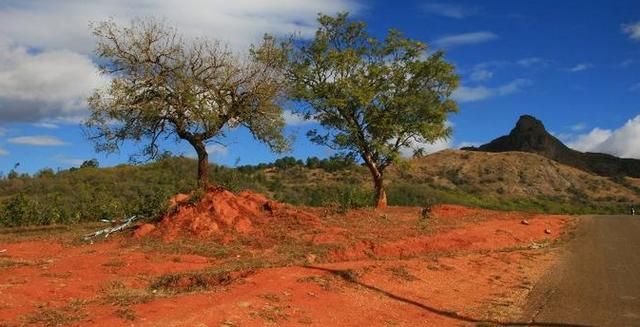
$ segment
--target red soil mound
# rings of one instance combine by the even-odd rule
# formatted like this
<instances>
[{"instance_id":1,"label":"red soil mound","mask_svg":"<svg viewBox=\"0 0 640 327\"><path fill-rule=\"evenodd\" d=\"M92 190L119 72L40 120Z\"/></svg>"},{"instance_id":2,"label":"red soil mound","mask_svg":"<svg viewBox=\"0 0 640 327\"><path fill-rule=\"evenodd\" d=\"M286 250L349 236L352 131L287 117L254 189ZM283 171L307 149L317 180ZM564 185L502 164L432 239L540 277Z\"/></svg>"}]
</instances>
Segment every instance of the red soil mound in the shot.
<instances>
[{"instance_id":1,"label":"red soil mound","mask_svg":"<svg viewBox=\"0 0 640 327\"><path fill-rule=\"evenodd\" d=\"M276 218L282 222L286 222L288 218L302 219L308 224L318 223L317 217L269 199L261 194L245 191L235 194L222 188L211 188L195 203L189 203L190 197L180 194L174 197L170 203L176 207L173 211L162 219L158 226L157 231L165 240L172 240L179 236L187 236L201 238L206 238L222 236L228 239L229 235L238 234L260 234L258 226L270 223Z\"/></svg>"}]
</instances>

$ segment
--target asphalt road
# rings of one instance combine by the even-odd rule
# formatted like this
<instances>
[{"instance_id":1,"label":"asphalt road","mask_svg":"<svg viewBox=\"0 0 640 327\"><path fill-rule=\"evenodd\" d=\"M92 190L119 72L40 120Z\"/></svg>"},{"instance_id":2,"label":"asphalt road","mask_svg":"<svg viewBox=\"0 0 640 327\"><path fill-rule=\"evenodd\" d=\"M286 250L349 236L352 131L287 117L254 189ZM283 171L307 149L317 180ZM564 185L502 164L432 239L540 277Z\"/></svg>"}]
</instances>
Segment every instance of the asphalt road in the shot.
<instances>
[{"instance_id":1,"label":"asphalt road","mask_svg":"<svg viewBox=\"0 0 640 327\"><path fill-rule=\"evenodd\" d=\"M640 326L640 216L582 216L575 232L575 237L564 246L562 257L558 265L547 274L531 293L527 307L526 321L589 326Z\"/></svg>"}]
</instances>

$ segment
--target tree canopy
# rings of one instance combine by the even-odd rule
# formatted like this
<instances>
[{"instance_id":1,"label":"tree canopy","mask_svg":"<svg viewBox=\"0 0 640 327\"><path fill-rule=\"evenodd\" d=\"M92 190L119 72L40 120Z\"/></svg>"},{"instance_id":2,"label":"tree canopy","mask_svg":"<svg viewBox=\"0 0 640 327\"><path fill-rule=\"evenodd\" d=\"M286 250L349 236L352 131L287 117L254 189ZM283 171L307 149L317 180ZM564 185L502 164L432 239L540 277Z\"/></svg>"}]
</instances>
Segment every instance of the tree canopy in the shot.
<instances>
[{"instance_id":1,"label":"tree canopy","mask_svg":"<svg viewBox=\"0 0 640 327\"><path fill-rule=\"evenodd\" d=\"M449 136L451 131L446 122L448 114L457 111L457 106L450 96L458 85L459 79L455 72L455 67L444 59L444 52L438 51L429 53L426 44L407 38L395 30L390 30L382 41L367 34L365 23L350 20L347 13L341 13L335 17L320 15L318 19L320 27L311 41L298 40L290 43L289 52L288 78L292 85L291 99L304 104L300 109L306 117L317 119L326 131L313 130L308 134L313 142L324 145L341 152L358 155L370 170L376 191L376 202L378 207L386 207L386 194L384 190L384 170L398 160L401 149L424 143L430 143Z\"/></svg>"},{"instance_id":2,"label":"tree canopy","mask_svg":"<svg viewBox=\"0 0 640 327\"><path fill-rule=\"evenodd\" d=\"M112 21L101 22L93 25L93 33L98 38L96 52L102 65L100 70L111 78L109 86L98 90L88 99L91 115L85 124L89 138L94 141L98 151L116 152L125 140L147 143L138 155L152 159L161 153L161 139L185 140L194 147L199 159L198 176L200 185L206 185L208 181L207 169L208 155L206 147L208 142L220 142L227 130L241 126L246 127L256 139L265 143L273 150L280 151L287 149L288 141L283 135L284 122L280 103L287 85L282 72L283 56L272 38L265 38L259 46L250 48L246 56L235 54L221 43L204 39L187 40L163 22L152 19L134 20L129 26L120 26Z\"/></svg>"}]
</instances>

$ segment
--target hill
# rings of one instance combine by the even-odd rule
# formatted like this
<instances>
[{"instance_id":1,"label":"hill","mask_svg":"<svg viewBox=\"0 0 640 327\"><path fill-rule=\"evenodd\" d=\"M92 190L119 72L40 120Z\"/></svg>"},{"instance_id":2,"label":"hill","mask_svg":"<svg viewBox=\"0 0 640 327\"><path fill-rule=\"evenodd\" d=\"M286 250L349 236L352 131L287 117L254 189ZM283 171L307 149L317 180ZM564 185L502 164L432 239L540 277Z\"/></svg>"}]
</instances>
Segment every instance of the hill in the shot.
<instances>
[{"instance_id":1,"label":"hill","mask_svg":"<svg viewBox=\"0 0 640 327\"><path fill-rule=\"evenodd\" d=\"M581 203L588 206L595 204L629 203L640 202L640 195L637 186L640 179L630 178L609 178L591 174L569 166L564 165L536 154L521 152L489 153L464 151L446 150L413 161L413 170L394 169L397 179L408 183L427 184L442 188L461 191L470 194L503 199L546 199L559 203Z\"/></svg>"},{"instance_id":2,"label":"hill","mask_svg":"<svg viewBox=\"0 0 640 327\"><path fill-rule=\"evenodd\" d=\"M445 150L425 157L402 162L390 170L388 176L388 196L390 205L427 206L434 203L460 204L493 209L519 210L558 213L623 213L632 205L640 205L640 179L625 177L609 178L588 173L559 163L536 154L520 152L492 153L468 151ZM124 165L106 168L89 167L55 172L47 168L33 176L13 174L11 178L0 179L0 226L63 224L119 218L136 214L152 217L163 211L169 197L195 189L196 160L182 157L167 157L145 165ZM310 157L306 162L285 156L273 163L231 168L210 164L210 177L217 184L234 191L249 190L261 193L279 201L297 205L324 206L338 210L370 205L372 189L367 169L343 158L319 159Z\"/></svg>"},{"instance_id":3,"label":"hill","mask_svg":"<svg viewBox=\"0 0 640 327\"><path fill-rule=\"evenodd\" d=\"M599 175L612 177L619 176L627 176L640 178L640 160L619 158L611 155L600 153L584 153L569 148L547 131L541 121L529 115L522 115L509 134L498 138L488 143L475 148L474 147L464 148L464 150L491 152L499 152L518 151L535 153L563 164Z\"/></svg>"}]
</instances>

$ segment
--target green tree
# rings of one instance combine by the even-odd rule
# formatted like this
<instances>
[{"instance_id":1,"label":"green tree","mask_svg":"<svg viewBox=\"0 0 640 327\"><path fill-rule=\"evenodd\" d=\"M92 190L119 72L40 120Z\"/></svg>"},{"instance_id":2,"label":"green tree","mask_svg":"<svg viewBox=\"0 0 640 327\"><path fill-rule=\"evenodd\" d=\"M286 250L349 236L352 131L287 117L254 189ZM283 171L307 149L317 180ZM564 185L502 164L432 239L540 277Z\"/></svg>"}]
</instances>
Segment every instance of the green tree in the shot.
<instances>
[{"instance_id":1,"label":"green tree","mask_svg":"<svg viewBox=\"0 0 640 327\"><path fill-rule=\"evenodd\" d=\"M27 199L23 193L19 193L12 197L6 204L3 211L2 224L6 226L15 226L28 225L33 217L33 203Z\"/></svg>"},{"instance_id":2,"label":"green tree","mask_svg":"<svg viewBox=\"0 0 640 327\"><path fill-rule=\"evenodd\" d=\"M94 159L83 161L80 167L81 168L97 168L99 167L99 163L97 159L94 158Z\"/></svg>"},{"instance_id":3,"label":"green tree","mask_svg":"<svg viewBox=\"0 0 640 327\"><path fill-rule=\"evenodd\" d=\"M298 160L293 157L289 156L285 156L274 161L274 166L280 169L287 169L292 168L296 166L302 166L305 164L300 160Z\"/></svg>"},{"instance_id":4,"label":"green tree","mask_svg":"<svg viewBox=\"0 0 640 327\"><path fill-rule=\"evenodd\" d=\"M49 168L42 168L44 169L40 169L34 176L34 177L38 177L40 178L45 177L43 178L51 177L55 176L55 173L53 169Z\"/></svg>"},{"instance_id":5,"label":"green tree","mask_svg":"<svg viewBox=\"0 0 640 327\"><path fill-rule=\"evenodd\" d=\"M314 169L319 168L321 164L321 160L318 157L314 156L312 157L308 157L306 160L306 162L305 166L310 169Z\"/></svg>"},{"instance_id":6,"label":"green tree","mask_svg":"<svg viewBox=\"0 0 640 327\"><path fill-rule=\"evenodd\" d=\"M443 52L438 51L428 54L424 43L408 39L396 30L390 30L383 41L378 40L367 34L365 23L351 21L345 12L335 17L320 15L318 20L320 25L313 40L290 42L288 76L292 84L291 99L307 104L301 110L306 117L317 119L327 132L313 130L308 134L313 142L330 147L341 152L360 156L372 174L377 207L385 207L387 203L384 187L384 173L386 168L398 160L400 149L448 137L451 131L446 122L448 114L457 111L457 104L450 98L459 81L453 65L445 61Z\"/></svg>"},{"instance_id":7,"label":"green tree","mask_svg":"<svg viewBox=\"0 0 640 327\"><path fill-rule=\"evenodd\" d=\"M248 57L237 55L221 44L203 39L187 41L178 34L175 29L153 19L135 20L130 26L120 27L111 20L93 25L93 33L98 38L96 54L102 64L101 71L112 78L107 88L97 90L88 99L91 115L86 124L89 137L95 143L97 151L114 152L126 140L147 143L139 155L152 159L161 154L158 141L164 139L186 140L195 150L198 156L198 179L200 187L208 184L208 153L206 148L207 142L219 142L226 130L241 126L246 127L255 138L267 144L272 150L281 151L287 149L288 141L283 135L284 120L279 102L287 84L282 73L283 56L272 38L265 38L259 47L251 47Z\"/></svg>"},{"instance_id":8,"label":"green tree","mask_svg":"<svg viewBox=\"0 0 640 327\"><path fill-rule=\"evenodd\" d=\"M19 177L19 173L15 170L14 169L10 170L7 176L7 179L15 179Z\"/></svg>"}]
</instances>

